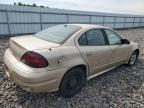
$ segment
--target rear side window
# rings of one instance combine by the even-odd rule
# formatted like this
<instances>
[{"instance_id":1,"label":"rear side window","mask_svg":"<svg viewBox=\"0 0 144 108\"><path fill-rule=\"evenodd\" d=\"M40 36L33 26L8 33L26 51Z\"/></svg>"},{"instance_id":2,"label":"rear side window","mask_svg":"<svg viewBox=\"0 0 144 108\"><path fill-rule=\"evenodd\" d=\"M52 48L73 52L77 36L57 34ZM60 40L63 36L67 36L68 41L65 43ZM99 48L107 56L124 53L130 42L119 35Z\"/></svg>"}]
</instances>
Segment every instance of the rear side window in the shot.
<instances>
[{"instance_id":1,"label":"rear side window","mask_svg":"<svg viewBox=\"0 0 144 108\"><path fill-rule=\"evenodd\" d=\"M79 39L78 41L80 45L87 45L88 43L87 44L87 39L86 34L83 34Z\"/></svg>"},{"instance_id":2,"label":"rear side window","mask_svg":"<svg viewBox=\"0 0 144 108\"><path fill-rule=\"evenodd\" d=\"M99 46L107 44L105 43L105 39L101 29L95 29L93 30L88 31L79 38L79 44L82 45L95 46Z\"/></svg>"}]
</instances>

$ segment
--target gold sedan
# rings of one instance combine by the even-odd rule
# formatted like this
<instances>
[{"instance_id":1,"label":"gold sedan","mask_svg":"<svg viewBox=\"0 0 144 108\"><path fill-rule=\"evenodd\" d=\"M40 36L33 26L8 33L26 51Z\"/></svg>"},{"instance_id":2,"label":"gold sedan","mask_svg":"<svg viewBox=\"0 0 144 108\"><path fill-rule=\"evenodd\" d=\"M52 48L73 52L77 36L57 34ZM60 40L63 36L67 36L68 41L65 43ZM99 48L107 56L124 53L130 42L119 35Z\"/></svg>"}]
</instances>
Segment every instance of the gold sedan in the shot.
<instances>
[{"instance_id":1,"label":"gold sedan","mask_svg":"<svg viewBox=\"0 0 144 108\"><path fill-rule=\"evenodd\" d=\"M64 97L71 97L78 93L84 85L86 81L109 70L114 68L122 64L126 64L129 66L133 66L138 58L139 52L139 48L137 43L131 42L126 39L124 39L115 31L109 28L101 26L96 25L80 24L63 24L50 27L37 33L33 35L14 37L10 38L10 48L7 49L4 56L4 60L6 67L6 72L7 76L20 86L26 90L32 92L49 92L58 91Z\"/></svg>"}]
</instances>

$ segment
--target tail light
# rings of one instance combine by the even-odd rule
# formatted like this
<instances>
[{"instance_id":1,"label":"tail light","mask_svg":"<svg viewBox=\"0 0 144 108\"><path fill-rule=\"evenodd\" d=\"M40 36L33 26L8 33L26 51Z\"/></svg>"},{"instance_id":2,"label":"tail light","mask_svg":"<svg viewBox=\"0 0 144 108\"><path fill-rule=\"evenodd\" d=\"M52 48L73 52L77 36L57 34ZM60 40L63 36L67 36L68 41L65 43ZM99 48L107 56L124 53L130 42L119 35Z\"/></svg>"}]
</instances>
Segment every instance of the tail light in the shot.
<instances>
[{"instance_id":1,"label":"tail light","mask_svg":"<svg viewBox=\"0 0 144 108\"><path fill-rule=\"evenodd\" d=\"M29 51L27 52L22 56L21 61L25 64L31 67L36 68L41 68L49 66L48 65L48 61L41 55L35 52Z\"/></svg>"}]
</instances>

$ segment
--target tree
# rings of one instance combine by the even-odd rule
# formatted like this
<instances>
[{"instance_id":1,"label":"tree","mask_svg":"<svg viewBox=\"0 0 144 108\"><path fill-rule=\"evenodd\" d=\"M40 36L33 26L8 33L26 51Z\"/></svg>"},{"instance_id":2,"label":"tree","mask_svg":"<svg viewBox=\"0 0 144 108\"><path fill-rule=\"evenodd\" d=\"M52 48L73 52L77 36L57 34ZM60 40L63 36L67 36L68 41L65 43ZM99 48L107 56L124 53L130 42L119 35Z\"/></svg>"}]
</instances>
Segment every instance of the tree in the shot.
<instances>
[{"instance_id":1,"label":"tree","mask_svg":"<svg viewBox=\"0 0 144 108\"><path fill-rule=\"evenodd\" d=\"M14 6L16 6L17 5L14 1Z\"/></svg>"},{"instance_id":2,"label":"tree","mask_svg":"<svg viewBox=\"0 0 144 108\"><path fill-rule=\"evenodd\" d=\"M43 6L39 6L43 8L45 7Z\"/></svg>"},{"instance_id":3,"label":"tree","mask_svg":"<svg viewBox=\"0 0 144 108\"><path fill-rule=\"evenodd\" d=\"M36 7L37 7L37 5L35 3L31 6Z\"/></svg>"},{"instance_id":4,"label":"tree","mask_svg":"<svg viewBox=\"0 0 144 108\"><path fill-rule=\"evenodd\" d=\"M36 7L40 7L44 8L46 6L41 6L43 5L39 6L37 6L34 2L32 5L28 4L24 4L20 2L16 3L14 2L15 7L16 5L19 6L23 6Z\"/></svg>"},{"instance_id":5,"label":"tree","mask_svg":"<svg viewBox=\"0 0 144 108\"><path fill-rule=\"evenodd\" d=\"M24 5L20 2L19 1L18 6L22 6Z\"/></svg>"}]
</instances>

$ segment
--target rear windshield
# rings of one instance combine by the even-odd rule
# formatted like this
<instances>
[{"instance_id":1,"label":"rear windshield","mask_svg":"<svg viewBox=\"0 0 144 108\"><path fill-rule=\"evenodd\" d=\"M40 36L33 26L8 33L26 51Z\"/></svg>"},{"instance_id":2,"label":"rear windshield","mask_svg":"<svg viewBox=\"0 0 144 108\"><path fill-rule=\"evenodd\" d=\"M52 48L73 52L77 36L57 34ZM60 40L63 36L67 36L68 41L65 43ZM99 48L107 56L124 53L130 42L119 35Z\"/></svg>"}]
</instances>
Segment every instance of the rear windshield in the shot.
<instances>
[{"instance_id":1,"label":"rear windshield","mask_svg":"<svg viewBox=\"0 0 144 108\"><path fill-rule=\"evenodd\" d=\"M66 40L73 34L78 31L81 27L80 26L72 25L66 25L62 24L64 25L59 25L53 26L39 32L34 35L35 36L42 39L52 42L57 43L62 43Z\"/></svg>"}]
</instances>

